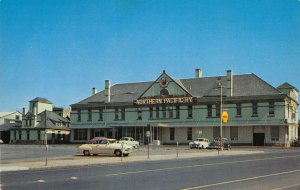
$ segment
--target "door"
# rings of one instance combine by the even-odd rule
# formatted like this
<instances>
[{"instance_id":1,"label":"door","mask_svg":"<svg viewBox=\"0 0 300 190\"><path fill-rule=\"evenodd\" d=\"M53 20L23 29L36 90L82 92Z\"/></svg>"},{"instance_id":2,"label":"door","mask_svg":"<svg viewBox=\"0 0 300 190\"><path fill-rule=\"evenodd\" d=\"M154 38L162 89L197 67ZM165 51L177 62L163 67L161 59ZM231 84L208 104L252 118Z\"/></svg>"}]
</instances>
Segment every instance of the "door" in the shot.
<instances>
[{"instance_id":1,"label":"door","mask_svg":"<svg viewBox=\"0 0 300 190\"><path fill-rule=\"evenodd\" d=\"M264 146L264 144L265 134L263 133L253 133L253 146Z\"/></svg>"}]
</instances>

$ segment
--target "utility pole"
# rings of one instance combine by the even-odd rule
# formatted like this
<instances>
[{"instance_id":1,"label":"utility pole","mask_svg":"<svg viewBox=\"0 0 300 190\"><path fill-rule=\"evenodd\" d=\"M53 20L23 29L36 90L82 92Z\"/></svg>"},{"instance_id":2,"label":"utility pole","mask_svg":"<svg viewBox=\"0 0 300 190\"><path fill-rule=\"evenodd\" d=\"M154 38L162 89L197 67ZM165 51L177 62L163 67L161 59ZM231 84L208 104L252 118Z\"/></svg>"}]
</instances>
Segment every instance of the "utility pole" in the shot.
<instances>
[{"instance_id":1,"label":"utility pole","mask_svg":"<svg viewBox=\"0 0 300 190\"><path fill-rule=\"evenodd\" d=\"M222 94L223 90L222 89L223 87L220 81L219 84L220 85L218 85L220 89L220 148L221 152L223 150L222 137L223 136L222 131L222 118L223 108L222 103L223 105Z\"/></svg>"}]
</instances>

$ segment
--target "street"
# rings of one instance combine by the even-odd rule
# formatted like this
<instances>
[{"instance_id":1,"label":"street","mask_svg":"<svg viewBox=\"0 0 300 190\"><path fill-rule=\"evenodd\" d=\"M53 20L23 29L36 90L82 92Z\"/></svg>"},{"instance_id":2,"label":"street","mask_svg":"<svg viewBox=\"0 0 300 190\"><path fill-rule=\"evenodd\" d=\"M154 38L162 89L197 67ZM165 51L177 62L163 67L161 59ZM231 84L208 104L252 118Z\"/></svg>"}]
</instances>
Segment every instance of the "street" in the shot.
<instances>
[{"instance_id":1,"label":"street","mask_svg":"<svg viewBox=\"0 0 300 190\"><path fill-rule=\"evenodd\" d=\"M34 170L7 172L1 172L1 189L15 190L20 189L26 190L39 189L70 189L74 190L79 189L150 189L204 189L208 190L217 189L228 189L232 190L249 189L267 189L273 190L286 189L293 190L300 189L300 165L299 161L300 157L300 149L290 149L282 151L272 151L262 154L241 155L229 156L222 156L195 158L170 160L165 161L142 162L121 164L99 165L84 167L77 167L61 168L41 170Z\"/></svg>"}]
</instances>

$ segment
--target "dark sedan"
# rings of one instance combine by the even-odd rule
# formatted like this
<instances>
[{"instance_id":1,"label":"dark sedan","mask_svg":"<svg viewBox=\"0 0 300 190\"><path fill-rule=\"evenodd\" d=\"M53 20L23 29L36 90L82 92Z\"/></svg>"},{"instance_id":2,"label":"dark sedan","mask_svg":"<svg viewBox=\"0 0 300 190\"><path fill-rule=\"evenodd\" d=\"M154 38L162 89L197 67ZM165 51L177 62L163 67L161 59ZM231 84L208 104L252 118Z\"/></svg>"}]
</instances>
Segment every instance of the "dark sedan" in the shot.
<instances>
[{"instance_id":1,"label":"dark sedan","mask_svg":"<svg viewBox=\"0 0 300 190\"><path fill-rule=\"evenodd\" d=\"M213 141L215 142L211 142L208 146L207 149L220 149L220 142L218 141ZM231 149L231 146L228 141L226 141L222 143L222 146L225 147L223 148L227 150Z\"/></svg>"}]
</instances>

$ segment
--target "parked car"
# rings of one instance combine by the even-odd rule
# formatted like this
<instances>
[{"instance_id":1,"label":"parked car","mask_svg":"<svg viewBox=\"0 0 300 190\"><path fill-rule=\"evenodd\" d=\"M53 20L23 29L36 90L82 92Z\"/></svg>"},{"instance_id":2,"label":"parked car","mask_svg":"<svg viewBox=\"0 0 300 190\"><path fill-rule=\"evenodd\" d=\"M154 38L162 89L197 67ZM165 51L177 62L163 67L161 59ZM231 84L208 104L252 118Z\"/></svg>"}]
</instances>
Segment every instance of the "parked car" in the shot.
<instances>
[{"instance_id":1,"label":"parked car","mask_svg":"<svg viewBox=\"0 0 300 190\"><path fill-rule=\"evenodd\" d=\"M139 142L134 140L132 137L122 137L119 141L119 143L123 143L129 145L130 145L135 148L138 148L139 144Z\"/></svg>"},{"instance_id":2,"label":"parked car","mask_svg":"<svg viewBox=\"0 0 300 190\"><path fill-rule=\"evenodd\" d=\"M196 140L189 143L190 150L191 149L196 148L200 149L199 148L203 149L205 148L209 145L210 141L208 139L204 138L196 138Z\"/></svg>"},{"instance_id":3,"label":"parked car","mask_svg":"<svg viewBox=\"0 0 300 190\"><path fill-rule=\"evenodd\" d=\"M90 140L89 143L79 146L79 151L83 153L83 155L87 156L93 154L93 155L102 154L106 154L120 156L121 156L123 152L123 156L127 156L131 153L132 147L133 146L118 143L116 139L100 137L97 137Z\"/></svg>"},{"instance_id":4,"label":"parked car","mask_svg":"<svg viewBox=\"0 0 300 190\"><path fill-rule=\"evenodd\" d=\"M208 145L207 149L220 149L220 138L216 138L215 140ZM231 149L231 146L228 140L226 139L228 138L222 138L222 144L223 148L227 150Z\"/></svg>"}]
</instances>

